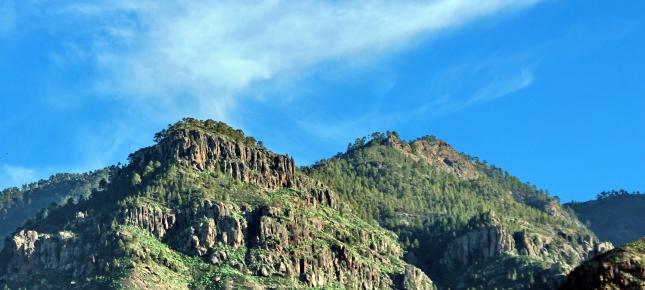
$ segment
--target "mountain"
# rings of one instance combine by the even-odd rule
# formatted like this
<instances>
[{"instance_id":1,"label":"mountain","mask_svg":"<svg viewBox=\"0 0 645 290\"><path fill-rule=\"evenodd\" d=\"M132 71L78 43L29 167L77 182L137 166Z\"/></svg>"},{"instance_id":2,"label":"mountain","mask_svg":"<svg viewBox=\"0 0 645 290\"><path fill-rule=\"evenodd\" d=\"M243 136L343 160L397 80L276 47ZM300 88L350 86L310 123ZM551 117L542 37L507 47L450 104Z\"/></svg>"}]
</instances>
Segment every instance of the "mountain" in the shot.
<instances>
[{"instance_id":1,"label":"mountain","mask_svg":"<svg viewBox=\"0 0 645 290\"><path fill-rule=\"evenodd\" d=\"M28 219L35 217L38 212L53 203L65 203L69 198L76 199L88 196L93 190L98 188L102 180L108 180L111 168L106 168L101 170L80 174L73 174L65 173L53 175L48 179L25 185L20 188L12 187L0 191L0 247L1 249L6 237Z\"/></svg>"},{"instance_id":2,"label":"mountain","mask_svg":"<svg viewBox=\"0 0 645 290\"><path fill-rule=\"evenodd\" d=\"M358 217L348 205L340 201L335 191L302 173L290 157L270 152L254 139L220 122L185 119L154 136L156 144L131 154L127 165L113 168L108 181L88 195L61 205L54 205L16 230L8 240L0 254L0 284L10 288L47 289L324 289L436 289L433 283L421 270L401 260L403 253L395 234Z\"/></svg>"},{"instance_id":3,"label":"mountain","mask_svg":"<svg viewBox=\"0 0 645 290\"><path fill-rule=\"evenodd\" d=\"M559 289L564 290L590 289L588 290L613 289L632 289L634 290L645 289L645 238L640 239L624 245L594 258L577 267L568 277L566 283Z\"/></svg>"},{"instance_id":4,"label":"mountain","mask_svg":"<svg viewBox=\"0 0 645 290\"><path fill-rule=\"evenodd\" d=\"M423 269L442 289L554 289L563 282L568 272L585 260L608 249L611 245L599 241L594 234L557 200L534 186L523 183L508 173L454 150L449 144L430 135L410 142L402 141L394 131L359 139L348 147L348 151L317 163L304 170L308 175L323 182L339 193L341 200L355 208L359 215L397 233L399 240L407 252L405 260Z\"/></svg>"},{"instance_id":5,"label":"mountain","mask_svg":"<svg viewBox=\"0 0 645 290\"><path fill-rule=\"evenodd\" d=\"M638 239L645 236L645 223L643 221L645 210L645 195L637 192L629 193L623 190L600 193L597 200L582 202L573 202L565 205L574 210L580 220L587 224L596 234L600 239L610 241L614 244L621 245Z\"/></svg>"}]
</instances>

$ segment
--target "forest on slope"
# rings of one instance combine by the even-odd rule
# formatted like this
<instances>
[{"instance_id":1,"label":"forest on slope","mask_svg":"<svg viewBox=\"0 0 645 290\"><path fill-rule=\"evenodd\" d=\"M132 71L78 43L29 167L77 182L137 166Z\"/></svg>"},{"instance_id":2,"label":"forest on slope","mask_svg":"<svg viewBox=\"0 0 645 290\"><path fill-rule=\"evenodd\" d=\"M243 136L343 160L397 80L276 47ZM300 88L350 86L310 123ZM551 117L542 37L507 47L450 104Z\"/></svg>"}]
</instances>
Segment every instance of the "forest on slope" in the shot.
<instances>
[{"instance_id":1,"label":"forest on slope","mask_svg":"<svg viewBox=\"0 0 645 290\"><path fill-rule=\"evenodd\" d=\"M28 219L35 217L38 212L42 215L46 215L45 209L52 204L63 204L67 202L71 199L76 200L82 197L87 197L93 190L98 188L102 181L105 183L109 178L110 173L113 167L80 174L60 173L52 176L46 180L42 180L21 186L21 188L11 187L0 191L0 249L6 237Z\"/></svg>"},{"instance_id":2,"label":"forest on slope","mask_svg":"<svg viewBox=\"0 0 645 290\"><path fill-rule=\"evenodd\" d=\"M610 241L616 245L620 245L634 241L645 236L645 194L638 192L628 192L624 190L616 190L598 193L597 199L585 202L573 202L565 204L575 211L581 221L590 227L600 239Z\"/></svg>"},{"instance_id":3,"label":"forest on slope","mask_svg":"<svg viewBox=\"0 0 645 290\"><path fill-rule=\"evenodd\" d=\"M428 136L409 142L402 141L395 132L372 134L349 145L347 152L317 163L304 170L311 176L321 180L333 188L364 217L396 232L402 244L408 251L407 260L423 269L443 288L460 289L547 289L556 287L571 269L606 246L600 243L592 232L576 218L570 210L560 205L558 200L532 185L524 183L503 170L456 151L446 143L432 136Z\"/></svg>"}]
</instances>

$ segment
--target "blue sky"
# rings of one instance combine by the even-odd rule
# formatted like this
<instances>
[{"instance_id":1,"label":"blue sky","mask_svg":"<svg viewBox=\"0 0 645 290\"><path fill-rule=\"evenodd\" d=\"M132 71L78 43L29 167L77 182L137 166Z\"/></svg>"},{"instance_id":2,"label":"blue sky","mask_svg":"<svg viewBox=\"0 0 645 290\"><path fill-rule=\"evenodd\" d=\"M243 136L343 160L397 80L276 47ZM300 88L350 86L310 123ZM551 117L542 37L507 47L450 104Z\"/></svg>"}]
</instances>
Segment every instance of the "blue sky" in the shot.
<instances>
[{"instance_id":1,"label":"blue sky","mask_svg":"<svg viewBox=\"0 0 645 290\"><path fill-rule=\"evenodd\" d=\"M611 1L501 0L479 1L453 0L421 1L270 1L253 3L218 1L82 1L0 1L0 188L45 178L54 172L81 172L124 161L130 152L152 143L152 134L184 116L223 120L257 137L275 152L288 153L302 166L344 150L350 141L374 131L396 130L406 139L435 134L463 152L480 157L568 201L591 199L600 191L610 189L645 190L645 26L643 1Z\"/></svg>"}]
</instances>

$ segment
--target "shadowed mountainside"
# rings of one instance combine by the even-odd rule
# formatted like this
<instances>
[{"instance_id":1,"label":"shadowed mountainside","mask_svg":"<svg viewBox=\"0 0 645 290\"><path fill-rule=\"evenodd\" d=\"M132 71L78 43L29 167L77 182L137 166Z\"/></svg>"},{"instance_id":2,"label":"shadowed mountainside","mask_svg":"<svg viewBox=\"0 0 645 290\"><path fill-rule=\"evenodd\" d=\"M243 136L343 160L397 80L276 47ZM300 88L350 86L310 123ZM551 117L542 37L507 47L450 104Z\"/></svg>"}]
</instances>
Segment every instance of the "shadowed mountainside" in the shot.
<instances>
[{"instance_id":1,"label":"shadowed mountainside","mask_svg":"<svg viewBox=\"0 0 645 290\"><path fill-rule=\"evenodd\" d=\"M639 239L645 235L645 194L635 193L631 194L625 191L617 191L598 195L599 199L585 202L568 203L567 206L573 209L581 221L588 225L600 239L610 241L616 245L621 245Z\"/></svg>"}]
</instances>

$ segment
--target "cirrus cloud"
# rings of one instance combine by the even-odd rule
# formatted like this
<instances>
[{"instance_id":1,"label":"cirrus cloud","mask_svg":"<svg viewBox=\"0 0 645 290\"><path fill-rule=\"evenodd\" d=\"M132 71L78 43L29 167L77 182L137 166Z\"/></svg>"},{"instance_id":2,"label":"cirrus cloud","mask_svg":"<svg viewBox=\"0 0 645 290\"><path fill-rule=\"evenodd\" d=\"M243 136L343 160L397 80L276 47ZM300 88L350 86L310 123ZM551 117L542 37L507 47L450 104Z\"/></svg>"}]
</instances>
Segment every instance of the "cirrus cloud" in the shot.
<instances>
[{"instance_id":1,"label":"cirrus cloud","mask_svg":"<svg viewBox=\"0 0 645 290\"><path fill-rule=\"evenodd\" d=\"M57 12L82 18L92 32L91 54L100 74L96 83L98 88L109 95L119 96L126 102L141 105L157 112L179 115L187 113L227 119L227 113L234 109L240 98L254 83L297 76L320 64L331 62L350 63L379 56L484 17L517 10L536 4L538 0L493 0L485 1L451 0L418 1L272 1L141 1L134 3L127 1L96 1L89 4L72 4Z\"/></svg>"}]
</instances>

